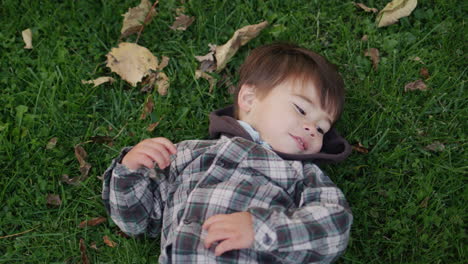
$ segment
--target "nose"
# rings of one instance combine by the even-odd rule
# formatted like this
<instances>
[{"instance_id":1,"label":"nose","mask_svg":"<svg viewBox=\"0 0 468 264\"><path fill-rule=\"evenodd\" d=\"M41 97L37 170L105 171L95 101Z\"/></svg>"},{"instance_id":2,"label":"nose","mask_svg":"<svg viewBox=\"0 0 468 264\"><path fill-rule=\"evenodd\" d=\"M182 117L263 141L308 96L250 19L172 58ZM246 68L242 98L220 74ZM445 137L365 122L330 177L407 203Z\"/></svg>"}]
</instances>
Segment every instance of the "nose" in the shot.
<instances>
[{"instance_id":1,"label":"nose","mask_svg":"<svg viewBox=\"0 0 468 264\"><path fill-rule=\"evenodd\" d=\"M305 128L307 135L308 133L311 137L315 137L316 129L315 130L315 125L311 124L304 124L304 130Z\"/></svg>"}]
</instances>

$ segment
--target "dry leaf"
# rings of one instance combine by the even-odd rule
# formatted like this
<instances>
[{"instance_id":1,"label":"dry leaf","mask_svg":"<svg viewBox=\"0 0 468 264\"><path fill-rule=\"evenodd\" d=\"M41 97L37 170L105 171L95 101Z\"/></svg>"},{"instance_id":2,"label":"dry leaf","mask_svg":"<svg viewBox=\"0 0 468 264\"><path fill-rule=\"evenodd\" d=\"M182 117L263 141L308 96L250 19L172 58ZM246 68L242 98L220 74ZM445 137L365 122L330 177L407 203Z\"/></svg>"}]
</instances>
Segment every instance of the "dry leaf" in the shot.
<instances>
[{"instance_id":1,"label":"dry leaf","mask_svg":"<svg viewBox=\"0 0 468 264\"><path fill-rule=\"evenodd\" d=\"M158 59L146 48L133 43L125 43L120 43L118 48L113 48L107 55L107 66L114 72L134 87L142 80L142 78L150 74L152 70L156 71L158 68Z\"/></svg>"},{"instance_id":2,"label":"dry leaf","mask_svg":"<svg viewBox=\"0 0 468 264\"><path fill-rule=\"evenodd\" d=\"M88 257L86 253L86 246L85 242L83 238L80 238L79 244L81 255L81 259L83 264L88 264L90 263Z\"/></svg>"},{"instance_id":3,"label":"dry leaf","mask_svg":"<svg viewBox=\"0 0 468 264\"><path fill-rule=\"evenodd\" d=\"M111 84L115 81L114 78L110 77L99 77L99 78L92 80L82 80L81 82L84 84L94 84L93 88L94 87L96 87L104 83L110 82Z\"/></svg>"},{"instance_id":4,"label":"dry leaf","mask_svg":"<svg viewBox=\"0 0 468 264\"><path fill-rule=\"evenodd\" d=\"M169 87L169 79L165 73L161 72L158 75L156 82L156 84L158 88L158 93L163 96L167 94L167 91Z\"/></svg>"},{"instance_id":5,"label":"dry leaf","mask_svg":"<svg viewBox=\"0 0 468 264\"><path fill-rule=\"evenodd\" d=\"M366 154L370 151L366 148L359 142L359 143L352 146L352 149L356 151L361 153Z\"/></svg>"},{"instance_id":6,"label":"dry leaf","mask_svg":"<svg viewBox=\"0 0 468 264\"><path fill-rule=\"evenodd\" d=\"M427 87L425 83L421 80L416 80L418 81L411 82L405 85L405 92L409 91L418 90L424 91L427 90Z\"/></svg>"},{"instance_id":7,"label":"dry leaf","mask_svg":"<svg viewBox=\"0 0 468 264\"><path fill-rule=\"evenodd\" d=\"M215 58L216 45L210 44L209 43L210 51L210 52L203 56L195 56L196 59L201 63L198 69L204 72L214 72L212 71L216 70L216 56Z\"/></svg>"},{"instance_id":8,"label":"dry leaf","mask_svg":"<svg viewBox=\"0 0 468 264\"><path fill-rule=\"evenodd\" d=\"M147 127L147 131L152 132L153 132L155 128L159 125L160 122L159 121L151 124Z\"/></svg>"},{"instance_id":9,"label":"dry leaf","mask_svg":"<svg viewBox=\"0 0 468 264\"><path fill-rule=\"evenodd\" d=\"M265 21L258 24L246 26L236 31L233 36L228 42L221 46L217 46L215 54L217 66L215 71L219 72L224 69L227 63L235 54L239 48L247 43L252 39L258 36L262 30L268 26L268 22Z\"/></svg>"},{"instance_id":10,"label":"dry leaf","mask_svg":"<svg viewBox=\"0 0 468 264\"><path fill-rule=\"evenodd\" d=\"M361 41L365 41L364 42L368 41L368 35L363 35L363 38L362 36Z\"/></svg>"},{"instance_id":11,"label":"dry leaf","mask_svg":"<svg viewBox=\"0 0 468 264\"><path fill-rule=\"evenodd\" d=\"M73 181L76 183L79 181L84 181L88 176L91 166L90 164L86 162L87 154L83 147L79 146L81 145L76 145L75 148L75 155L80 165L80 169L81 175L80 174L79 178L73 179L70 180Z\"/></svg>"},{"instance_id":12,"label":"dry leaf","mask_svg":"<svg viewBox=\"0 0 468 264\"><path fill-rule=\"evenodd\" d=\"M98 251L98 249L96 244L97 243L93 241L92 243L91 241L90 248L91 248L97 251Z\"/></svg>"},{"instance_id":13,"label":"dry leaf","mask_svg":"<svg viewBox=\"0 0 468 264\"><path fill-rule=\"evenodd\" d=\"M428 150L435 152L440 152L445 150L445 145L438 141L435 141L435 142L431 144L426 146L425 149Z\"/></svg>"},{"instance_id":14,"label":"dry leaf","mask_svg":"<svg viewBox=\"0 0 468 264\"><path fill-rule=\"evenodd\" d=\"M422 208L427 208L429 199L431 198L429 196L425 198L424 199L420 204L419 206Z\"/></svg>"},{"instance_id":15,"label":"dry leaf","mask_svg":"<svg viewBox=\"0 0 468 264\"><path fill-rule=\"evenodd\" d=\"M396 23L400 18L405 17L410 15L412 11L416 8L417 4L417 0L394 0L387 4L384 9L380 11L376 19L377 24L378 22L378 27L384 27Z\"/></svg>"},{"instance_id":16,"label":"dry leaf","mask_svg":"<svg viewBox=\"0 0 468 264\"><path fill-rule=\"evenodd\" d=\"M32 42L32 33L31 29L28 28L28 29L22 31L22 36L24 43L25 41L25 45L24 49L33 49Z\"/></svg>"},{"instance_id":17,"label":"dry leaf","mask_svg":"<svg viewBox=\"0 0 468 264\"><path fill-rule=\"evenodd\" d=\"M117 243L111 240L110 239L106 234L103 238L104 243L108 246L113 248L118 245L117 244Z\"/></svg>"},{"instance_id":18,"label":"dry leaf","mask_svg":"<svg viewBox=\"0 0 468 264\"><path fill-rule=\"evenodd\" d=\"M90 137L90 140L95 143L102 144L106 144L111 145L113 142L113 138L109 136L94 136Z\"/></svg>"},{"instance_id":19,"label":"dry leaf","mask_svg":"<svg viewBox=\"0 0 468 264\"><path fill-rule=\"evenodd\" d=\"M378 9L374 8L370 8L365 5L361 3L357 3L353 2L354 5L362 9L366 12L370 12L377 13L378 11Z\"/></svg>"},{"instance_id":20,"label":"dry leaf","mask_svg":"<svg viewBox=\"0 0 468 264\"><path fill-rule=\"evenodd\" d=\"M46 199L47 203L47 205L52 206L59 206L63 203L62 202L59 195L52 194L48 194Z\"/></svg>"},{"instance_id":21,"label":"dry leaf","mask_svg":"<svg viewBox=\"0 0 468 264\"><path fill-rule=\"evenodd\" d=\"M143 111L140 117L140 121L141 120L147 119L146 118L149 113L150 115L153 110L154 106L154 102L151 93L147 98L143 108Z\"/></svg>"},{"instance_id":22,"label":"dry leaf","mask_svg":"<svg viewBox=\"0 0 468 264\"><path fill-rule=\"evenodd\" d=\"M123 25L121 31L121 38L124 38L132 34L139 32L144 26L150 22L152 18L156 15L156 11L152 8L152 4L147 0L141 0L140 4L137 7L131 8L122 16L124 16Z\"/></svg>"},{"instance_id":23,"label":"dry leaf","mask_svg":"<svg viewBox=\"0 0 468 264\"><path fill-rule=\"evenodd\" d=\"M83 221L79 224L79 228L83 228L89 226L94 226L98 225L107 221L107 218L105 217L97 217L92 219Z\"/></svg>"},{"instance_id":24,"label":"dry leaf","mask_svg":"<svg viewBox=\"0 0 468 264\"><path fill-rule=\"evenodd\" d=\"M46 149L52 149L56 146L58 138L56 137L54 137L50 139L46 146Z\"/></svg>"},{"instance_id":25,"label":"dry leaf","mask_svg":"<svg viewBox=\"0 0 468 264\"><path fill-rule=\"evenodd\" d=\"M411 59L418 62L419 62L423 64L425 64L420 57L415 57Z\"/></svg>"},{"instance_id":26,"label":"dry leaf","mask_svg":"<svg viewBox=\"0 0 468 264\"><path fill-rule=\"evenodd\" d=\"M378 69L378 64L380 60L379 55L379 50L375 48L371 48L367 50L366 50L364 55L370 57L372 61L374 70L377 71Z\"/></svg>"},{"instance_id":27,"label":"dry leaf","mask_svg":"<svg viewBox=\"0 0 468 264\"><path fill-rule=\"evenodd\" d=\"M421 67L420 74L424 79L428 79L430 76L430 75L427 68L423 67L422 69Z\"/></svg>"},{"instance_id":28,"label":"dry leaf","mask_svg":"<svg viewBox=\"0 0 468 264\"><path fill-rule=\"evenodd\" d=\"M215 87L216 82L217 82L215 78L205 72L204 72L200 70L196 70L195 74L195 78L197 79L201 78L205 79L209 82L210 86L209 88L209 92L210 94L213 90L214 85Z\"/></svg>"},{"instance_id":29,"label":"dry leaf","mask_svg":"<svg viewBox=\"0 0 468 264\"><path fill-rule=\"evenodd\" d=\"M158 66L158 70L161 71L168 65L170 58L166 56L162 56L162 58L160 64Z\"/></svg>"},{"instance_id":30,"label":"dry leaf","mask_svg":"<svg viewBox=\"0 0 468 264\"><path fill-rule=\"evenodd\" d=\"M195 18L182 14L180 14L176 19L170 29L175 30L182 30L182 31L186 30L188 26L189 26L194 22Z\"/></svg>"}]
</instances>

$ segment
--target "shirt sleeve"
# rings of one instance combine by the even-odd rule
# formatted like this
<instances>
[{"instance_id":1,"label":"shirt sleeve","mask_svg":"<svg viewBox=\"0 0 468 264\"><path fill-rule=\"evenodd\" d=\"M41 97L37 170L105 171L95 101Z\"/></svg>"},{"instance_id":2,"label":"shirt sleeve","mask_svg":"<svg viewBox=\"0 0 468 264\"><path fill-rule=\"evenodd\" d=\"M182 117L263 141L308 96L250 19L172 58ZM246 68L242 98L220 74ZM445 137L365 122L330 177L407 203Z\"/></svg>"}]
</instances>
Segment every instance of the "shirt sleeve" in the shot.
<instances>
[{"instance_id":1,"label":"shirt sleeve","mask_svg":"<svg viewBox=\"0 0 468 264\"><path fill-rule=\"evenodd\" d=\"M296 197L296 202L299 206L294 209L287 209L282 207L262 208L248 208L253 217L255 235L254 250L269 252L288 262L295 263L308 263L312 262L329 263L334 261L343 254L347 246L353 217L349 207L342 192L316 165L310 164L304 167L305 179L296 189L299 193Z\"/></svg>"},{"instance_id":2,"label":"shirt sleeve","mask_svg":"<svg viewBox=\"0 0 468 264\"><path fill-rule=\"evenodd\" d=\"M141 234L146 234L151 237L156 237L159 233L161 228L163 208L163 202L159 190L159 180L155 177L155 170L146 168L141 168L137 170L131 170L121 164L122 159L131 149L131 147L126 147L121 151L120 156L113 160L111 166L104 172L103 179L103 183L102 198L107 212L112 219L121 230L127 234L133 236ZM165 173L166 171L158 170L158 173Z\"/></svg>"}]
</instances>

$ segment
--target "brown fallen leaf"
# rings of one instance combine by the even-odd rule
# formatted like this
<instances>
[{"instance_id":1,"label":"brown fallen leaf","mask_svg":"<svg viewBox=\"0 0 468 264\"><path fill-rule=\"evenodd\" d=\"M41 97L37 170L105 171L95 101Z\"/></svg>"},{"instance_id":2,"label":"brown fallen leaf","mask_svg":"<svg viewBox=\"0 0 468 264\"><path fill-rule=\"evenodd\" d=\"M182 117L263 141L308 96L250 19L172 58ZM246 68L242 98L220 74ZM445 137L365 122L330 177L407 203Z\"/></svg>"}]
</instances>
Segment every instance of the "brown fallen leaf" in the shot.
<instances>
[{"instance_id":1,"label":"brown fallen leaf","mask_svg":"<svg viewBox=\"0 0 468 264\"><path fill-rule=\"evenodd\" d=\"M155 128L159 125L160 121L150 124L147 128L147 131L152 132L153 132Z\"/></svg>"},{"instance_id":2,"label":"brown fallen leaf","mask_svg":"<svg viewBox=\"0 0 468 264\"><path fill-rule=\"evenodd\" d=\"M168 76L163 72L160 72L158 75L156 82L157 89L159 94L163 96L167 94L167 91L170 85Z\"/></svg>"},{"instance_id":3,"label":"brown fallen leaf","mask_svg":"<svg viewBox=\"0 0 468 264\"><path fill-rule=\"evenodd\" d=\"M361 41L365 42L368 41L368 35L363 35L361 39Z\"/></svg>"},{"instance_id":4,"label":"brown fallen leaf","mask_svg":"<svg viewBox=\"0 0 468 264\"><path fill-rule=\"evenodd\" d=\"M245 26L239 29L235 32L230 40L221 46L217 46L215 54L217 66L215 71L219 72L224 69L228 62L235 54L239 48L247 43L252 39L258 36L262 30L268 26L268 22L265 21L258 24Z\"/></svg>"},{"instance_id":5,"label":"brown fallen leaf","mask_svg":"<svg viewBox=\"0 0 468 264\"><path fill-rule=\"evenodd\" d=\"M32 33L31 29L28 28L28 29L22 31L22 36L23 40L25 43L24 49L33 49L32 42Z\"/></svg>"},{"instance_id":6,"label":"brown fallen leaf","mask_svg":"<svg viewBox=\"0 0 468 264\"><path fill-rule=\"evenodd\" d=\"M83 264L88 264L90 263L86 252L86 246L85 242L83 238L80 238L79 244L81 255L81 260Z\"/></svg>"},{"instance_id":7,"label":"brown fallen leaf","mask_svg":"<svg viewBox=\"0 0 468 264\"><path fill-rule=\"evenodd\" d=\"M404 88L405 92L410 91L418 90L425 91L427 90L427 87L425 83L421 80L416 80L418 81L411 82L406 84Z\"/></svg>"},{"instance_id":8,"label":"brown fallen leaf","mask_svg":"<svg viewBox=\"0 0 468 264\"><path fill-rule=\"evenodd\" d=\"M142 78L150 74L152 70L155 71L158 69L158 59L146 48L133 43L124 42L119 44L118 48L113 48L107 55L107 66L114 72L134 87L142 80Z\"/></svg>"},{"instance_id":9,"label":"brown fallen leaf","mask_svg":"<svg viewBox=\"0 0 468 264\"><path fill-rule=\"evenodd\" d=\"M209 93L212 93L213 89L216 84L216 79L207 73L200 70L196 70L195 74L195 78L197 79L201 78L205 79L209 82L210 86L209 89Z\"/></svg>"},{"instance_id":10,"label":"brown fallen leaf","mask_svg":"<svg viewBox=\"0 0 468 264\"><path fill-rule=\"evenodd\" d=\"M430 75L427 68L423 67L422 69L421 67L420 74L423 78L427 80L430 76Z\"/></svg>"},{"instance_id":11,"label":"brown fallen leaf","mask_svg":"<svg viewBox=\"0 0 468 264\"><path fill-rule=\"evenodd\" d=\"M81 82L84 84L94 84L93 88L94 87L96 87L102 84L109 82L112 84L115 80L114 78L110 77L99 77L99 78L92 80L82 80Z\"/></svg>"},{"instance_id":12,"label":"brown fallen leaf","mask_svg":"<svg viewBox=\"0 0 468 264\"><path fill-rule=\"evenodd\" d=\"M420 204L419 207L422 208L427 208L429 199L431 198L429 196L425 198L424 199Z\"/></svg>"},{"instance_id":13,"label":"brown fallen leaf","mask_svg":"<svg viewBox=\"0 0 468 264\"><path fill-rule=\"evenodd\" d=\"M84 181L88 176L91 166L90 164L86 162L87 154L83 147L78 144L78 145L75 146L75 155L80 165L79 171L80 169L81 175L75 180L78 181Z\"/></svg>"},{"instance_id":14,"label":"brown fallen leaf","mask_svg":"<svg viewBox=\"0 0 468 264\"><path fill-rule=\"evenodd\" d=\"M154 101L152 97L152 94L149 94L146 99L141 116L140 115L140 120L142 120L146 119L147 115L152 113L154 106Z\"/></svg>"},{"instance_id":15,"label":"brown fallen leaf","mask_svg":"<svg viewBox=\"0 0 468 264\"><path fill-rule=\"evenodd\" d=\"M90 247L91 248L97 251L99 250L97 247L96 242L92 241L94 242L91 242Z\"/></svg>"},{"instance_id":16,"label":"brown fallen leaf","mask_svg":"<svg viewBox=\"0 0 468 264\"><path fill-rule=\"evenodd\" d=\"M55 147L57 143L58 139L57 137L54 137L50 139L46 146L46 149L50 149L48 150L55 148Z\"/></svg>"},{"instance_id":17,"label":"brown fallen leaf","mask_svg":"<svg viewBox=\"0 0 468 264\"><path fill-rule=\"evenodd\" d=\"M204 72L212 72L216 70L216 56L215 58L216 45L210 44L209 43L210 51L210 52L203 56L195 56L196 59L201 63L198 69Z\"/></svg>"},{"instance_id":18,"label":"brown fallen leaf","mask_svg":"<svg viewBox=\"0 0 468 264\"><path fill-rule=\"evenodd\" d=\"M194 22L195 18L196 17L191 17L184 14L181 14L177 16L176 19L170 29L175 30L179 30L184 31Z\"/></svg>"},{"instance_id":19,"label":"brown fallen leaf","mask_svg":"<svg viewBox=\"0 0 468 264\"><path fill-rule=\"evenodd\" d=\"M366 154L370 151L369 150L363 146L360 142L356 143L358 144L352 145L352 149L356 151L361 153Z\"/></svg>"},{"instance_id":20,"label":"brown fallen leaf","mask_svg":"<svg viewBox=\"0 0 468 264\"><path fill-rule=\"evenodd\" d=\"M83 221L79 224L79 228L82 228L90 226L94 226L98 225L107 221L107 218L105 217L100 216L92 219Z\"/></svg>"},{"instance_id":21,"label":"brown fallen leaf","mask_svg":"<svg viewBox=\"0 0 468 264\"><path fill-rule=\"evenodd\" d=\"M106 245L113 248L118 245L117 244L117 243L111 240L110 239L106 234L104 237L103 235L103 240Z\"/></svg>"},{"instance_id":22,"label":"brown fallen leaf","mask_svg":"<svg viewBox=\"0 0 468 264\"><path fill-rule=\"evenodd\" d=\"M445 150L445 145L438 141L434 141L436 142L430 144L425 147L425 149L430 151L437 152L441 152Z\"/></svg>"},{"instance_id":23,"label":"brown fallen leaf","mask_svg":"<svg viewBox=\"0 0 468 264\"><path fill-rule=\"evenodd\" d=\"M154 16L157 14L151 3L147 0L141 0L140 4L137 7L131 8L122 16L124 16L123 25L121 31L121 37L119 38L124 38L130 35L141 31L145 25L149 24ZM158 1L156 1L155 4L156 5Z\"/></svg>"},{"instance_id":24,"label":"brown fallen leaf","mask_svg":"<svg viewBox=\"0 0 468 264\"><path fill-rule=\"evenodd\" d=\"M374 8L370 8L365 5L361 3L357 3L353 2L354 5L362 9L366 12L370 12L377 13L378 11L378 9Z\"/></svg>"},{"instance_id":25,"label":"brown fallen leaf","mask_svg":"<svg viewBox=\"0 0 468 264\"><path fill-rule=\"evenodd\" d=\"M94 136L90 137L90 140L95 143L102 144L108 144L108 145L113 143L113 138L109 136Z\"/></svg>"},{"instance_id":26,"label":"brown fallen leaf","mask_svg":"<svg viewBox=\"0 0 468 264\"><path fill-rule=\"evenodd\" d=\"M379 28L394 24L401 18L404 17L409 16L416 7L417 5L417 0L394 0L387 4L379 13L376 19L376 23L377 23Z\"/></svg>"},{"instance_id":27,"label":"brown fallen leaf","mask_svg":"<svg viewBox=\"0 0 468 264\"><path fill-rule=\"evenodd\" d=\"M63 203L62 202L59 195L52 194L48 194L46 199L48 207L49 206L57 207L59 206Z\"/></svg>"},{"instance_id":28,"label":"brown fallen leaf","mask_svg":"<svg viewBox=\"0 0 468 264\"><path fill-rule=\"evenodd\" d=\"M367 50L366 50L364 54L366 56L370 57L372 61L374 70L376 71L378 70L378 66L380 59L379 54L379 50L375 48L371 48Z\"/></svg>"}]
</instances>

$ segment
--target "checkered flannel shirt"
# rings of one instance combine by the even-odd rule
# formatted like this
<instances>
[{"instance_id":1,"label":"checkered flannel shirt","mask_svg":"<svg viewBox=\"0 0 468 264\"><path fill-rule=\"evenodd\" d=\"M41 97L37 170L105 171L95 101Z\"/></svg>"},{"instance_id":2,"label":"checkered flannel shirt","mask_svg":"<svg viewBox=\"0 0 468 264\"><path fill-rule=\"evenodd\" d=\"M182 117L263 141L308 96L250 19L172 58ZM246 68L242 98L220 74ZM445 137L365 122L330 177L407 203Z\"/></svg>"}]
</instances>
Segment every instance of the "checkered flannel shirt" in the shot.
<instances>
[{"instance_id":1,"label":"checkered flannel shirt","mask_svg":"<svg viewBox=\"0 0 468 264\"><path fill-rule=\"evenodd\" d=\"M161 249L159 263L329 263L337 259L344 251L347 246L352 219L351 212L343 194L330 179L313 163L283 160L274 152L248 140L238 137L230 138L223 136L217 140L202 140L184 141L177 144L177 154L172 157L171 165L163 171L156 171L157 177L150 177L155 171L151 169L143 168L133 171L120 164L123 157L131 148L125 148L105 172L102 196L107 211L115 223L126 233L130 235L145 234L155 238L161 232ZM251 213L254 225L255 241L252 247L247 249L229 251L218 257L213 254L216 243L209 249L205 248L203 242L206 232L201 227L205 220L214 215L235 213L245 211Z\"/></svg>"}]
</instances>

